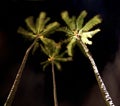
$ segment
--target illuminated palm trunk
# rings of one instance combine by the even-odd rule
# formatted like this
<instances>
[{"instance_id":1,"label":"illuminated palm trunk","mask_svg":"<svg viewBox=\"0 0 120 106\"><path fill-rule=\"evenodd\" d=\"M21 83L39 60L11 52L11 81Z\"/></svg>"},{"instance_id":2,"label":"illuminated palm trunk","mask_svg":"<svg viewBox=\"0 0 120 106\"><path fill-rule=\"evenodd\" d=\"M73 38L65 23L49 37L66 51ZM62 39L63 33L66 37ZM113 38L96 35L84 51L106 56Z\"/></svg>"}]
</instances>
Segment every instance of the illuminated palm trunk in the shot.
<instances>
[{"instance_id":1,"label":"illuminated palm trunk","mask_svg":"<svg viewBox=\"0 0 120 106\"><path fill-rule=\"evenodd\" d=\"M34 45L38 39L39 39L40 35L37 35L36 39L34 41L29 47L26 51L26 52L23 59L17 74L13 84L10 91L6 101L4 105L5 106L11 106L15 96L18 86L20 82L23 71L27 60L29 54Z\"/></svg>"},{"instance_id":2,"label":"illuminated palm trunk","mask_svg":"<svg viewBox=\"0 0 120 106\"><path fill-rule=\"evenodd\" d=\"M94 60L92 56L89 51L89 50L85 44L84 43L83 44L81 40L80 43L82 46L86 54L86 55L88 58L92 66L95 76L99 86L101 92L107 106L115 106L112 100L112 99L109 94L103 81L100 75Z\"/></svg>"},{"instance_id":3,"label":"illuminated palm trunk","mask_svg":"<svg viewBox=\"0 0 120 106\"><path fill-rule=\"evenodd\" d=\"M53 82L53 90L54 102L54 106L58 106L57 95L56 87L55 74L54 65L54 61L52 61L52 76L53 80L52 78Z\"/></svg>"}]
</instances>

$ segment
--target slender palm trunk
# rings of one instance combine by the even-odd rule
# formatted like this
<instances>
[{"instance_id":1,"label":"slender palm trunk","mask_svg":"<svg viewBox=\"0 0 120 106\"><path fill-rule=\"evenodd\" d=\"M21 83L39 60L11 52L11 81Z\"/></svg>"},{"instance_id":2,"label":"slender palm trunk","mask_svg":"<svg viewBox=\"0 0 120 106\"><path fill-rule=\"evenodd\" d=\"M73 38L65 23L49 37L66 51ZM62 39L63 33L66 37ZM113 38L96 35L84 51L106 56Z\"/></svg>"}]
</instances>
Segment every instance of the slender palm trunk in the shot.
<instances>
[{"instance_id":1,"label":"slender palm trunk","mask_svg":"<svg viewBox=\"0 0 120 106\"><path fill-rule=\"evenodd\" d=\"M21 77L26 63L27 59L31 49L32 49L34 45L40 36L39 34L34 41L29 47L26 51L26 52L23 59L17 74L13 84L10 91L6 101L4 105L5 106L11 106L15 96L18 86L20 82Z\"/></svg>"},{"instance_id":2,"label":"slender palm trunk","mask_svg":"<svg viewBox=\"0 0 120 106\"><path fill-rule=\"evenodd\" d=\"M56 87L55 75L54 66L54 62L52 60L52 72L53 84L53 90L54 102L54 106L58 106L57 96Z\"/></svg>"},{"instance_id":3,"label":"slender palm trunk","mask_svg":"<svg viewBox=\"0 0 120 106\"><path fill-rule=\"evenodd\" d=\"M94 60L92 56L89 51L89 50L85 44L84 43L83 44L81 40L80 43L82 46L86 54L86 55L88 58L91 64L94 71L95 76L99 86L101 92L107 106L115 106L112 100L112 99L109 94L103 81L100 75Z\"/></svg>"}]
</instances>

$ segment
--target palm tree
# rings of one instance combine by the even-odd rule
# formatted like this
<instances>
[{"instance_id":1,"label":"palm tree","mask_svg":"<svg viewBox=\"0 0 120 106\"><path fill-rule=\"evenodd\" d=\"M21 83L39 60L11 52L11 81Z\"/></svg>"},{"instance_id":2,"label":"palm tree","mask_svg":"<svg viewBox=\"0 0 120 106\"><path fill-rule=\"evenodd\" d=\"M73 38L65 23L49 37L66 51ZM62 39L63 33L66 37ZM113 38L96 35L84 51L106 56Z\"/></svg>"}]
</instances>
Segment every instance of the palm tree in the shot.
<instances>
[{"instance_id":1,"label":"palm tree","mask_svg":"<svg viewBox=\"0 0 120 106\"><path fill-rule=\"evenodd\" d=\"M48 66L50 63L52 67L52 71L53 85L53 90L54 102L54 106L58 106L57 96L56 87L55 75L54 66L56 66L58 70L61 70L61 67L60 62L65 62L70 61L73 59L70 57L63 57L65 53L68 53L66 51L61 53L60 54L61 46L61 42L59 43L57 43L51 39L49 39L45 38L43 42L44 42L44 45L41 45L41 48L44 53L48 56L47 60L41 63L43 65L43 69L45 69L47 65Z\"/></svg>"},{"instance_id":2,"label":"palm tree","mask_svg":"<svg viewBox=\"0 0 120 106\"><path fill-rule=\"evenodd\" d=\"M57 22L55 22L47 24L50 19L49 17L46 17L46 13L44 12L40 12L39 16L36 20L36 23L34 24L33 16L31 16L25 19L26 25L27 23L28 30L23 29L25 28L19 27L18 29L18 33L22 34L25 38L29 40L33 40L33 42L28 48L26 51L25 55L24 56L21 64L15 79L10 91L6 101L4 105L5 106L11 106L12 103L14 99L16 91L17 91L18 86L20 82L21 77L26 63L28 56L32 48L33 48L33 52L39 47L39 43L38 41L42 39L42 41L43 41L45 37L46 37L52 33L54 33L57 28L59 27L59 23Z\"/></svg>"},{"instance_id":3,"label":"palm tree","mask_svg":"<svg viewBox=\"0 0 120 106\"><path fill-rule=\"evenodd\" d=\"M62 12L61 15L62 18L65 22L67 26L66 27L62 27L58 30L61 31L65 32L69 40L68 40L69 42L67 46L68 53L71 57L73 54L73 49L76 44L78 45L84 54L89 60L91 64L97 81L101 92L107 106L115 106L109 94L101 77L98 70L94 60L87 46L87 44L90 45L92 45L92 41L91 41L87 38L92 38L95 34L99 32L100 30L99 28L92 30L90 30L94 28L93 27L101 23L102 21L99 15L97 15L95 16L86 23L84 25L84 18L86 17L87 13L84 9L77 18L75 16L69 17L69 15L67 11Z\"/></svg>"}]
</instances>

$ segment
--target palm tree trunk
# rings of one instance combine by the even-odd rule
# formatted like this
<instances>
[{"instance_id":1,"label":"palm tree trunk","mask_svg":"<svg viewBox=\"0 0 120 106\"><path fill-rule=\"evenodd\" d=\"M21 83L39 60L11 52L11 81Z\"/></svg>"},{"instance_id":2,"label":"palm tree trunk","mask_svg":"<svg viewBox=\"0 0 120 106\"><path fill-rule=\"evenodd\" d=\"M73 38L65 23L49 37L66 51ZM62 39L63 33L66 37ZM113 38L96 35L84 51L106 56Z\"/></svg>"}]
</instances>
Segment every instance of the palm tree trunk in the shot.
<instances>
[{"instance_id":1,"label":"palm tree trunk","mask_svg":"<svg viewBox=\"0 0 120 106\"><path fill-rule=\"evenodd\" d=\"M27 60L29 54L31 49L32 49L34 45L40 36L41 35L37 35L36 39L34 41L29 47L26 51L26 52L23 59L17 74L13 84L10 91L6 101L4 105L5 106L11 106L15 96L18 86L20 82L23 71Z\"/></svg>"},{"instance_id":2,"label":"palm tree trunk","mask_svg":"<svg viewBox=\"0 0 120 106\"><path fill-rule=\"evenodd\" d=\"M109 94L103 81L100 75L94 60L92 56L89 51L89 50L85 44L84 43L83 44L81 40L80 43L82 46L86 54L86 55L88 58L91 64L94 71L95 76L99 86L101 92L107 106L115 106L112 100L112 99Z\"/></svg>"},{"instance_id":3,"label":"palm tree trunk","mask_svg":"<svg viewBox=\"0 0 120 106\"><path fill-rule=\"evenodd\" d=\"M52 72L53 84L53 90L54 102L54 106L58 106L57 96L56 87L55 74L54 65L54 61L52 61Z\"/></svg>"}]
</instances>

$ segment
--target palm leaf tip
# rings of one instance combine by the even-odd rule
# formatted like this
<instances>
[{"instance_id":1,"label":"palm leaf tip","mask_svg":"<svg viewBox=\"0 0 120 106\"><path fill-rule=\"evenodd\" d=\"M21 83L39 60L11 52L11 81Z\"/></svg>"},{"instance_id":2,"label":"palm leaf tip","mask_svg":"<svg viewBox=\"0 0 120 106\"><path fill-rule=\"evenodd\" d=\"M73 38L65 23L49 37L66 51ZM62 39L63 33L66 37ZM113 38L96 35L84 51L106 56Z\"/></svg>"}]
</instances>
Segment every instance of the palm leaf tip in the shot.
<instances>
[{"instance_id":1,"label":"palm leaf tip","mask_svg":"<svg viewBox=\"0 0 120 106\"><path fill-rule=\"evenodd\" d=\"M42 11L41 11L39 15L41 18L45 18L46 16L46 12Z\"/></svg>"},{"instance_id":2,"label":"palm leaf tip","mask_svg":"<svg viewBox=\"0 0 120 106\"><path fill-rule=\"evenodd\" d=\"M68 11L63 11L61 14L62 19L63 19L68 26L70 25L71 19L70 19Z\"/></svg>"},{"instance_id":3,"label":"palm leaf tip","mask_svg":"<svg viewBox=\"0 0 120 106\"><path fill-rule=\"evenodd\" d=\"M64 11L60 13L62 14L61 15L64 20L66 17L69 18L69 14L68 11Z\"/></svg>"},{"instance_id":4,"label":"palm leaf tip","mask_svg":"<svg viewBox=\"0 0 120 106\"><path fill-rule=\"evenodd\" d=\"M100 28L96 29L92 31L90 31L91 35L92 36L93 36L102 30L98 29Z\"/></svg>"},{"instance_id":5,"label":"palm leaf tip","mask_svg":"<svg viewBox=\"0 0 120 106\"><path fill-rule=\"evenodd\" d=\"M87 12L88 11L84 10L81 12L80 13L76 21L78 21L76 22L80 21L81 18L86 17L87 13Z\"/></svg>"},{"instance_id":6,"label":"palm leaf tip","mask_svg":"<svg viewBox=\"0 0 120 106\"><path fill-rule=\"evenodd\" d=\"M36 22L40 22L44 20L45 20L46 16L46 12L42 12L44 11L40 12L38 18L37 17L38 21Z\"/></svg>"}]
</instances>

